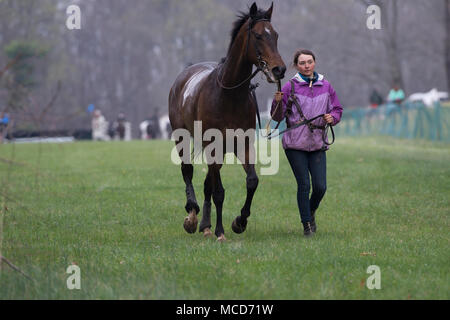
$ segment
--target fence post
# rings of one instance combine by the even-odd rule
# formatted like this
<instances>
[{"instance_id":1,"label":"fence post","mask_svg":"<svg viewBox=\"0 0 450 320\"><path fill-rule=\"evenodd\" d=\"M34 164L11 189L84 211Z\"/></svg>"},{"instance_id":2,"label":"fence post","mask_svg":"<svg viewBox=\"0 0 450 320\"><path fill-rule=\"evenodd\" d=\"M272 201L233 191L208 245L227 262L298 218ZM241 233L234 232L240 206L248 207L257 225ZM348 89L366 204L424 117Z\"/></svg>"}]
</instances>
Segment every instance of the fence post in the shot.
<instances>
[{"instance_id":1,"label":"fence post","mask_svg":"<svg viewBox=\"0 0 450 320\"><path fill-rule=\"evenodd\" d=\"M438 101L434 103L434 105L435 113L434 111L436 129L437 139L438 140L440 141L442 138L442 133L441 114L441 106L439 102Z\"/></svg>"}]
</instances>

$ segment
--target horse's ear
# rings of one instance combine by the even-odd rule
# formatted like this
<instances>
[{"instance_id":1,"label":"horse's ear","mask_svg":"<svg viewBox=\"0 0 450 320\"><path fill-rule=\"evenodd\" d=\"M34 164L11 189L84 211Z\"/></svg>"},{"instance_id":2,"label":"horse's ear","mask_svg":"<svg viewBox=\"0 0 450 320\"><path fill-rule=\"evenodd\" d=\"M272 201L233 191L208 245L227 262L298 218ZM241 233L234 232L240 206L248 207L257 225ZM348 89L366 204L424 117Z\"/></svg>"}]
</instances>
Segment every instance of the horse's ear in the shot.
<instances>
[{"instance_id":1,"label":"horse's ear","mask_svg":"<svg viewBox=\"0 0 450 320\"><path fill-rule=\"evenodd\" d=\"M250 17L254 17L257 14L258 10L256 3L257 2L254 2L251 7L250 10Z\"/></svg>"},{"instance_id":2,"label":"horse's ear","mask_svg":"<svg viewBox=\"0 0 450 320\"><path fill-rule=\"evenodd\" d=\"M273 3L272 1L271 7L266 11L265 16L268 20L271 20L271 18L273 10Z\"/></svg>"}]
</instances>

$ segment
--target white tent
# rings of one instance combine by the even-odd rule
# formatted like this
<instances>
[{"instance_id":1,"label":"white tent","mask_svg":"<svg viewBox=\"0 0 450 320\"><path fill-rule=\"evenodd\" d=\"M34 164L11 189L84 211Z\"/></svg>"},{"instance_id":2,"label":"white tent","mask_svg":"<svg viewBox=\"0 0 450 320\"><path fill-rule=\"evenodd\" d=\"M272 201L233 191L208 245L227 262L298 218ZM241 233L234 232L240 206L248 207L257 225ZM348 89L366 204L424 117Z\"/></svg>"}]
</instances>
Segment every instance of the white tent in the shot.
<instances>
[{"instance_id":1,"label":"white tent","mask_svg":"<svg viewBox=\"0 0 450 320\"><path fill-rule=\"evenodd\" d=\"M416 101L423 101L425 105L430 106L431 106L436 102L440 101L442 99L447 99L449 96L447 92L439 92L435 87L428 92L424 93L415 93L409 96L408 100L413 102Z\"/></svg>"}]
</instances>

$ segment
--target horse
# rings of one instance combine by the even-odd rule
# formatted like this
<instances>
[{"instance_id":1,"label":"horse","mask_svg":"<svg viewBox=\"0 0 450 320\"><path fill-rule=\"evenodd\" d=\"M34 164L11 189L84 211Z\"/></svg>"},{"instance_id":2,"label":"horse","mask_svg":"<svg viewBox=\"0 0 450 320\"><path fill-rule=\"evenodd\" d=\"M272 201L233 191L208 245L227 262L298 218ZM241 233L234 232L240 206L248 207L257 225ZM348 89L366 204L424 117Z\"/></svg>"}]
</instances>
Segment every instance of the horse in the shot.
<instances>
[{"instance_id":1,"label":"horse","mask_svg":"<svg viewBox=\"0 0 450 320\"><path fill-rule=\"evenodd\" d=\"M170 90L169 99L169 118L173 131L184 128L194 137L194 121L201 121L202 133L211 128L219 129L224 138L226 129L241 129L245 131L256 128L256 102L250 92L250 80L261 70L270 84L279 81L284 77L286 67L278 51L277 45L278 35L271 23L273 3L268 10L260 10L254 2L247 13L240 11L231 31L231 39L226 56L220 63L210 62L202 62L189 66L179 74ZM205 237L211 236L211 197L215 205L217 218L214 234L219 242L226 241L222 220L222 209L225 196L225 190L222 184L220 172L222 162L208 163L208 169L204 184L204 194L203 213L199 228ZM227 152L233 152L241 162L246 175L246 199L239 216L235 218L232 224L232 230L239 234L245 231L250 213L251 203L259 181L254 165L249 160L254 148L247 140L245 147L245 158L239 157L236 145L230 151L224 146L223 155ZM188 215L184 220L184 229L189 233L196 233L198 221L197 216L200 210L192 183L193 173L193 165L187 161L181 161L182 174L186 187L185 191L187 200L185 208ZM179 156L183 160L183 150L179 148L182 138L174 138ZM203 150L213 141L203 141L202 146ZM253 65L258 68L252 73Z\"/></svg>"}]
</instances>

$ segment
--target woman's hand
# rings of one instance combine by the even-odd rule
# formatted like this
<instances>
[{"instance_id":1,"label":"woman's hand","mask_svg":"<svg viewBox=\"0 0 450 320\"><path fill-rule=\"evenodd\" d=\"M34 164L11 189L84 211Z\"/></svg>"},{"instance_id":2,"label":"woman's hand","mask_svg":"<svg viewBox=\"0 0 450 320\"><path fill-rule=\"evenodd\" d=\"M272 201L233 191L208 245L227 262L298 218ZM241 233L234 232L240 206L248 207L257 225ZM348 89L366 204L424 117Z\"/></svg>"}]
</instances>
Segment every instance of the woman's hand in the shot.
<instances>
[{"instance_id":1,"label":"woman's hand","mask_svg":"<svg viewBox=\"0 0 450 320\"><path fill-rule=\"evenodd\" d=\"M325 114L323 117L323 118L328 124L332 124L334 123L334 119L333 116L329 114Z\"/></svg>"},{"instance_id":2,"label":"woman's hand","mask_svg":"<svg viewBox=\"0 0 450 320\"><path fill-rule=\"evenodd\" d=\"M274 98L277 103L281 101L283 97L283 92L279 91L277 93L276 91Z\"/></svg>"}]
</instances>

